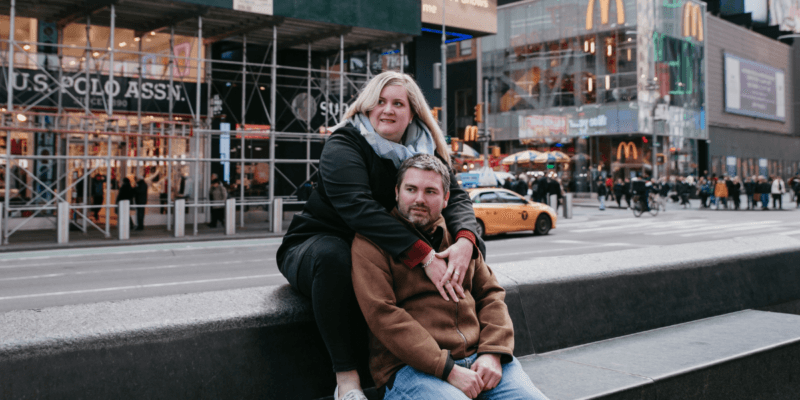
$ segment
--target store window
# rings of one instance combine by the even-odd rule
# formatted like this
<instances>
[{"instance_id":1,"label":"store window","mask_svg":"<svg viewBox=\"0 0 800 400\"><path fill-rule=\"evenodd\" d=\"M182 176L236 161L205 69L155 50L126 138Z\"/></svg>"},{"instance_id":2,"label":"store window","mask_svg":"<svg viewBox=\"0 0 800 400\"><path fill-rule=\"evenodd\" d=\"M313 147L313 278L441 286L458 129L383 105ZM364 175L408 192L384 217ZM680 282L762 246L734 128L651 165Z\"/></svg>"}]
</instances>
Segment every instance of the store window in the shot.
<instances>
[{"instance_id":1,"label":"store window","mask_svg":"<svg viewBox=\"0 0 800 400\"><path fill-rule=\"evenodd\" d=\"M457 44L455 43L449 43L451 44L447 44L446 51L446 56L448 59L457 57Z\"/></svg>"},{"instance_id":2,"label":"store window","mask_svg":"<svg viewBox=\"0 0 800 400\"><path fill-rule=\"evenodd\" d=\"M18 46L15 50L15 67L20 68L33 68L36 63L36 58L31 56L37 52L36 38L37 36L38 22L36 19L28 18L18 18L15 18L15 41L18 42ZM6 15L0 15L0 39L9 40L10 36L10 17ZM8 42L2 42L0 45L0 51L2 51L3 63L7 61Z\"/></svg>"},{"instance_id":3,"label":"store window","mask_svg":"<svg viewBox=\"0 0 800 400\"><path fill-rule=\"evenodd\" d=\"M472 40L464 40L460 42L459 41L460 50L459 48L460 56L467 56L472 54Z\"/></svg>"}]
</instances>

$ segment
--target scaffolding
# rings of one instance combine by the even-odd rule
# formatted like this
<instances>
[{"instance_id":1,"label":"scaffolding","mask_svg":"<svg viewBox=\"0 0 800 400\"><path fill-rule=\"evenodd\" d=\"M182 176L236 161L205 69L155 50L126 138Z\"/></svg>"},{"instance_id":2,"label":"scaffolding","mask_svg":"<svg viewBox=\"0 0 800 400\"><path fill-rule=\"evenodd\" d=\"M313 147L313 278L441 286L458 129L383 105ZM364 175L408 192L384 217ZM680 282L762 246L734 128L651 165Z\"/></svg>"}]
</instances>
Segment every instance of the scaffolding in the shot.
<instances>
[{"instance_id":1,"label":"scaffolding","mask_svg":"<svg viewBox=\"0 0 800 400\"><path fill-rule=\"evenodd\" d=\"M372 42L376 47L400 46L399 63L386 63L386 55L363 44L346 48L344 35L354 36L353 28L331 27L316 39L297 35L279 43L278 29L286 19L276 18L238 30L215 30L204 40L204 19L207 9L189 17L197 22L194 36L188 37L185 19L181 20L182 43L176 45L176 20L160 23L159 36L169 31L168 54L144 51L143 44L156 30L137 30L130 48L115 38L117 18L115 1L104 3L101 19L109 32L104 42L93 36L93 19L101 8L90 10L56 24L58 42L15 38L16 0L10 0L9 36L0 40L3 78L0 87L6 91L5 107L0 110L0 136L5 144L0 163L3 182L0 233L4 245L17 233L29 229L56 229L57 203L69 203L71 226L85 233L94 228L110 239L115 220L118 182L130 174L158 194L159 203L131 206L162 211L148 216L148 225L161 225L171 231L176 197L186 200L194 235L209 216L212 165L221 166L231 180L230 196L236 198L238 226L244 227L248 210L270 211L274 204L301 204L297 191L315 177L319 160L314 157L363 84L373 75L376 60L382 69L403 69L405 62L403 42L411 39L393 34ZM304 48L307 53L307 65L278 65L278 50ZM213 43L224 39L228 47L240 45L241 61L211 56ZM85 46L64 43L64 29L75 31L74 21L85 23ZM366 70L351 71L345 59L346 50L366 52ZM316 40L330 41L338 37L338 51L320 47ZM325 60L325 68L314 68L312 59ZM280 155L275 151L280 145L294 150ZM264 43L264 32L271 32L271 41ZM249 33L259 38L248 46ZM325 109L320 117L316 108Z\"/></svg>"}]
</instances>

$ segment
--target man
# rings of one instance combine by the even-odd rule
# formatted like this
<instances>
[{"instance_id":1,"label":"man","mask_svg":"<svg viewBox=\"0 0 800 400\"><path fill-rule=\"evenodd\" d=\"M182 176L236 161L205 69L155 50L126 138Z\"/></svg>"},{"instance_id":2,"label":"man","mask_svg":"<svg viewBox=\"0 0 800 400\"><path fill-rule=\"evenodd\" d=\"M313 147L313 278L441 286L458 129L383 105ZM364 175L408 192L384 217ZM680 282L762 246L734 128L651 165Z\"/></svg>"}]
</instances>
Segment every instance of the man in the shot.
<instances>
[{"instance_id":1,"label":"man","mask_svg":"<svg viewBox=\"0 0 800 400\"><path fill-rule=\"evenodd\" d=\"M605 183L603 179L599 178L596 185L597 189L597 193L599 204L599 210L605 210L605 200L607 193L607 188Z\"/></svg>"},{"instance_id":2,"label":"man","mask_svg":"<svg viewBox=\"0 0 800 400\"><path fill-rule=\"evenodd\" d=\"M471 262L463 280L464 296L452 302L445 299L426 275L425 267L438 255L432 251L422 266L410 269L364 237L357 234L352 245L352 277L357 299L370 329L370 370L376 385L383 392L386 400L415 398L444 400L469 398L492 399L547 399L533 385L513 355L513 326L504 301L505 292L479 253ZM391 214L435 249L443 251L453 242L441 214L449 197L449 176L447 167L432 155L420 154L406 160L399 169L396 190L398 204Z\"/></svg>"},{"instance_id":3,"label":"man","mask_svg":"<svg viewBox=\"0 0 800 400\"><path fill-rule=\"evenodd\" d=\"M776 175L773 180L771 186L771 192L773 200L773 209L782 209L782 196L786 191L786 187L784 182L781 177Z\"/></svg>"},{"instance_id":4,"label":"man","mask_svg":"<svg viewBox=\"0 0 800 400\"><path fill-rule=\"evenodd\" d=\"M211 222L207 225L212 228L216 228L218 222L224 222L224 216L225 208L224 203L227 199L227 191L221 183L219 179L215 179L211 182L210 199L213 204L211 207Z\"/></svg>"}]
</instances>

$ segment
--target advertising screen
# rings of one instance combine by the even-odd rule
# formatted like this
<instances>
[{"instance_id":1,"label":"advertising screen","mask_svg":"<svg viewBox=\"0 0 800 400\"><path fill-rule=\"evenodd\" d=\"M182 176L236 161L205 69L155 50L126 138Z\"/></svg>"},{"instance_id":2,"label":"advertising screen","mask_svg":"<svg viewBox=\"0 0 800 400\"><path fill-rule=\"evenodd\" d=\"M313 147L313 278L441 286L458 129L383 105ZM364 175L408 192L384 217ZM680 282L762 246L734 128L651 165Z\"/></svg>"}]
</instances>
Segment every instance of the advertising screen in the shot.
<instances>
[{"instance_id":1,"label":"advertising screen","mask_svg":"<svg viewBox=\"0 0 800 400\"><path fill-rule=\"evenodd\" d=\"M497 33L497 0L422 0L422 22L428 24L433 24L440 28L442 23L442 13L444 13L446 27L475 32L493 34Z\"/></svg>"},{"instance_id":2,"label":"advertising screen","mask_svg":"<svg viewBox=\"0 0 800 400\"><path fill-rule=\"evenodd\" d=\"M729 54L725 52L724 57L725 81L725 112L785 122L786 116L785 85L785 71Z\"/></svg>"}]
</instances>

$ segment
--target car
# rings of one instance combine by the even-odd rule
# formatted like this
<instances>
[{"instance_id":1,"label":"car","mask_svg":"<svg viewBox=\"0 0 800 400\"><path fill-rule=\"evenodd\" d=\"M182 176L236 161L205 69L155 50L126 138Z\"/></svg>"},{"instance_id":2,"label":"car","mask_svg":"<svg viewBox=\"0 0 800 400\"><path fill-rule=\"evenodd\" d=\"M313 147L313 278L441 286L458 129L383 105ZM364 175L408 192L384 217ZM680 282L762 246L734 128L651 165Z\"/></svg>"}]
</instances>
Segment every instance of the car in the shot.
<instances>
[{"instance_id":1,"label":"car","mask_svg":"<svg viewBox=\"0 0 800 400\"><path fill-rule=\"evenodd\" d=\"M547 235L551 229L556 228L557 216L555 210L544 204L529 201L515 192L500 188L476 188L467 191L473 203L473 207L478 224L478 234L482 237L509 232L515 232L531 230L538 235Z\"/></svg>"}]
</instances>

